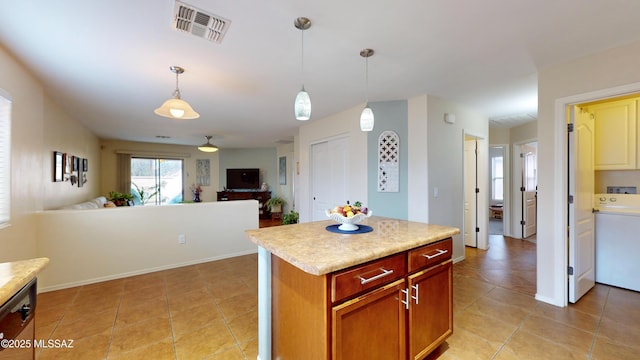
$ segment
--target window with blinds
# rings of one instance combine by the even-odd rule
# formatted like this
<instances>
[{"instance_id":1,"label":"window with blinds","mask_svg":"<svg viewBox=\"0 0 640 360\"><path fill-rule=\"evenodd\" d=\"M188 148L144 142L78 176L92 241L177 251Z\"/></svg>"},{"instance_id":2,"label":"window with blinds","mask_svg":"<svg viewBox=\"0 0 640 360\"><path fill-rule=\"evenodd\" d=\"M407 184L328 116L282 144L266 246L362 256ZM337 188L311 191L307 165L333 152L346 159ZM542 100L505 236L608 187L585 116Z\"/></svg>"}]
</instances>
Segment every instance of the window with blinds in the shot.
<instances>
[{"instance_id":1,"label":"window with blinds","mask_svg":"<svg viewBox=\"0 0 640 360\"><path fill-rule=\"evenodd\" d=\"M10 157L11 143L10 131L11 129L11 102L8 96L3 93L0 88L0 227L8 226L10 219L10 197L11 189L10 185L11 163L11 155Z\"/></svg>"}]
</instances>

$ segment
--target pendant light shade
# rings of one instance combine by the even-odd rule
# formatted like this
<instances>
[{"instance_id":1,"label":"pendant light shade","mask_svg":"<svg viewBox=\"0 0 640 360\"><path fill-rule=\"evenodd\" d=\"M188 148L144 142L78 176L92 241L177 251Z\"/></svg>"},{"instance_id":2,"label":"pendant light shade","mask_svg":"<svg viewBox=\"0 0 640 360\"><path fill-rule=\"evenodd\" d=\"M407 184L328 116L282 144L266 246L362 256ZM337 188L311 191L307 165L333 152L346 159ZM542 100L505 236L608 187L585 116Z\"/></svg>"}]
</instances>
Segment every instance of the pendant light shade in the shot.
<instances>
[{"instance_id":1,"label":"pendant light shade","mask_svg":"<svg viewBox=\"0 0 640 360\"><path fill-rule=\"evenodd\" d=\"M309 94L305 90L303 85L302 90L298 93L296 97L294 106L295 116L297 120L305 121L310 119L311 113L311 103Z\"/></svg>"},{"instance_id":2,"label":"pendant light shade","mask_svg":"<svg viewBox=\"0 0 640 360\"><path fill-rule=\"evenodd\" d=\"M368 99L368 58L374 54L374 50L370 49L363 49L360 53L361 56L365 58L366 93L367 99L366 105L361 114L360 119L360 125L361 131L372 131L374 127L374 115L372 110L369 106Z\"/></svg>"},{"instance_id":3,"label":"pendant light shade","mask_svg":"<svg viewBox=\"0 0 640 360\"><path fill-rule=\"evenodd\" d=\"M372 131L374 126L374 115L372 110L369 106L368 103L365 108L363 110L360 117L360 125L361 131Z\"/></svg>"},{"instance_id":4,"label":"pendant light shade","mask_svg":"<svg viewBox=\"0 0 640 360\"><path fill-rule=\"evenodd\" d=\"M208 135L204 137L208 140L207 141L205 144L199 146L198 149L199 150L203 152L207 152L210 153L218 151L219 149L218 147L210 143L212 136Z\"/></svg>"},{"instance_id":5,"label":"pendant light shade","mask_svg":"<svg viewBox=\"0 0 640 360\"><path fill-rule=\"evenodd\" d=\"M294 106L294 113L297 120L305 121L310 119L311 115L311 102L309 94L306 91L303 83L301 91L297 95L295 99ZM303 17L299 17L294 21L294 25L297 29L301 30L302 37L301 56L302 72L304 75L304 31L311 27L311 21L307 18Z\"/></svg>"},{"instance_id":6,"label":"pendant light shade","mask_svg":"<svg viewBox=\"0 0 640 360\"><path fill-rule=\"evenodd\" d=\"M200 116L186 101L182 100L178 84L178 76L184 72L183 68L176 66L171 66L169 70L176 74L176 88L173 93L173 97L165 101L162 106L154 110L154 113L161 116L176 119L195 119Z\"/></svg>"}]
</instances>

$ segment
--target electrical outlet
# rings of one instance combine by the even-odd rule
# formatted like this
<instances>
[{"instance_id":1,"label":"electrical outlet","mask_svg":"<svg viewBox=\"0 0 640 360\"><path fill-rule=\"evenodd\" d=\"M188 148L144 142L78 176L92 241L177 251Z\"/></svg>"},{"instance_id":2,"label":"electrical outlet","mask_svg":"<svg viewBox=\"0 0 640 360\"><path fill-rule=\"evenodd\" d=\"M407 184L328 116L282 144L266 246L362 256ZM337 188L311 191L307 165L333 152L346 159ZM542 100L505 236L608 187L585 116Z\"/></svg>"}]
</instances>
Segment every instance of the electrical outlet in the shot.
<instances>
[{"instance_id":1,"label":"electrical outlet","mask_svg":"<svg viewBox=\"0 0 640 360\"><path fill-rule=\"evenodd\" d=\"M181 244L185 244L186 242L186 238L184 234L180 234L178 237L178 243Z\"/></svg>"}]
</instances>

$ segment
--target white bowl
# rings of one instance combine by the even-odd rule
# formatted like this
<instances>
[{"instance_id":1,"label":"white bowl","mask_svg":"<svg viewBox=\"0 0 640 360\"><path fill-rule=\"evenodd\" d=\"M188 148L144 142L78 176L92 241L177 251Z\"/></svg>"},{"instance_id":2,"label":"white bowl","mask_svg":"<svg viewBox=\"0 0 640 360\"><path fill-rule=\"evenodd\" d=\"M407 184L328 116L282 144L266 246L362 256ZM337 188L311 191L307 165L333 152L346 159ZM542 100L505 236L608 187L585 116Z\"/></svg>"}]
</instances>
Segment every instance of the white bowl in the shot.
<instances>
[{"instance_id":1,"label":"white bowl","mask_svg":"<svg viewBox=\"0 0 640 360\"><path fill-rule=\"evenodd\" d=\"M337 213L332 213L331 210L325 210L326 215L331 219L341 224L337 229L344 231L354 231L359 229L357 224L368 217L372 216L372 212L369 208L366 215L361 213L357 214L352 217L345 217Z\"/></svg>"}]
</instances>

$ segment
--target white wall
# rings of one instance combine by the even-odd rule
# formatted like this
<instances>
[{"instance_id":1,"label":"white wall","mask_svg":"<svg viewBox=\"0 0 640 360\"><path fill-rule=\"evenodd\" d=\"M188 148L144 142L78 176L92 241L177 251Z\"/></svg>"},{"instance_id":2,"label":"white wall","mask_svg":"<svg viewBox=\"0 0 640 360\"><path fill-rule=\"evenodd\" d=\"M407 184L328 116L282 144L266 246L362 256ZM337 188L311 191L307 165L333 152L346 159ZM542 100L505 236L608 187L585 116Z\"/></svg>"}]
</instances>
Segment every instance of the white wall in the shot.
<instances>
[{"instance_id":1,"label":"white wall","mask_svg":"<svg viewBox=\"0 0 640 360\"><path fill-rule=\"evenodd\" d=\"M241 201L214 202L160 206L143 206L79 210L65 210L43 211L35 215L34 227L38 229L37 240L37 251L33 257L48 257L51 261L39 276L39 287L44 291L52 290L123 277L181 266L257 252L257 247L246 238L245 230L258 228L258 203L254 200ZM186 244L178 244L178 234L185 234Z\"/></svg>"},{"instance_id":2,"label":"white wall","mask_svg":"<svg viewBox=\"0 0 640 360\"><path fill-rule=\"evenodd\" d=\"M537 258L537 299L560 306L567 305L566 265L567 190L566 169L566 111L562 106L565 101L585 102L596 97L611 97L640 89L640 68L637 63L640 53L640 42L637 42L540 70L538 78L538 92L539 109L538 118L539 172Z\"/></svg>"},{"instance_id":3,"label":"white wall","mask_svg":"<svg viewBox=\"0 0 640 360\"><path fill-rule=\"evenodd\" d=\"M463 132L487 140L481 143L484 147L479 149L481 156L487 157L484 163L488 164L488 145L489 139L488 118L458 104L452 103L434 96L428 96L428 152L429 178L428 182L429 210L429 223L456 227L462 230L464 217L463 203L464 199L463 187ZM464 241L461 234L454 236L453 251L453 258L458 261L464 258ZM486 222L483 226L488 227L488 192L481 193L487 206L479 208L478 217ZM455 114L456 120L454 124L444 123L444 113ZM438 196L434 197L434 188L438 188Z\"/></svg>"},{"instance_id":4,"label":"white wall","mask_svg":"<svg viewBox=\"0 0 640 360\"><path fill-rule=\"evenodd\" d=\"M408 198L408 220L413 221L428 223L429 219L429 186L428 177L429 173L428 166L428 108L427 95L421 95L408 100L408 180L409 195Z\"/></svg>"},{"instance_id":5,"label":"white wall","mask_svg":"<svg viewBox=\"0 0 640 360\"><path fill-rule=\"evenodd\" d=\"M300 174L296 186L296 197L297 209L300 214L300 222L307 222L311 220L312 206L310 195L310 149L313 144L338 136L349 136L349 149L348 162L349 178L354 179L365 177L362 181L353 181L348 184L347 191L351 199L361 199L362 203L368 204L367 195L368 191L366 177L367 173L367 133L360 130L359 125L359 119L364 103L355 107L322 119L313 120L308 124L301 126L299 134L298 157Z\"/></svg>"}]
</instances>

